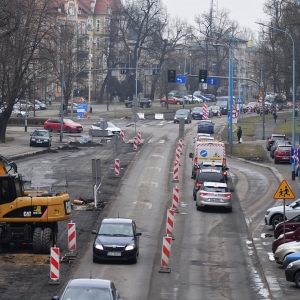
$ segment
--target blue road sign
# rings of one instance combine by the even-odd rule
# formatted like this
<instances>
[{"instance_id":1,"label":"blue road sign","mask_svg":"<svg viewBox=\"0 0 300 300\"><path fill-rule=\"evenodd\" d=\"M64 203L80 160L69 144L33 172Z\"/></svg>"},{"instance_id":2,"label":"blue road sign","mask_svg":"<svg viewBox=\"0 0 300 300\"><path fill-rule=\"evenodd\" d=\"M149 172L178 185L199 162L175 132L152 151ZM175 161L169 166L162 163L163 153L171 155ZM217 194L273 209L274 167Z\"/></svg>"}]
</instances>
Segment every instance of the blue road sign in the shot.
<instances>
[{"instance_id":1,"label":"blue road sign","mask_svg":"<svg viewBox=\"0 0 300 300\"><path fill-rule=\"evenodd\" d=\"M209 77L207 79L207 84L210 85L217 85L218 83L218 79L217 78Z\"/></svg>"},{"instance_id":2,"label":"blue road sign","mask_svg":"<svg viewBox=\"0 0 300 300\"><path fill-rule=\"evenodd\" d=\"M242 97L238 97L236 101L236 103L243 103L243 98Z\"/></svg>"},{"instance_id":3,"label":"blue road sign","mask_svg":"<svg viewBox=\"0 0 300 300\"><path fill-rule=\"evenodd\" d=\"M185 84L186 84L186 76L176 76L176 83Z\"/></svg>"},{"instance_id":4,"label":"blue road sign","mask_svg":"<svg viewBox=\"0 0 300 300\"><path fill-rule=\"evenodd\" d=\"M300 153L300 148L291 148L291 152L290 161L292 163L298 164L299 163Z\"/></svg>"}]
</instances>

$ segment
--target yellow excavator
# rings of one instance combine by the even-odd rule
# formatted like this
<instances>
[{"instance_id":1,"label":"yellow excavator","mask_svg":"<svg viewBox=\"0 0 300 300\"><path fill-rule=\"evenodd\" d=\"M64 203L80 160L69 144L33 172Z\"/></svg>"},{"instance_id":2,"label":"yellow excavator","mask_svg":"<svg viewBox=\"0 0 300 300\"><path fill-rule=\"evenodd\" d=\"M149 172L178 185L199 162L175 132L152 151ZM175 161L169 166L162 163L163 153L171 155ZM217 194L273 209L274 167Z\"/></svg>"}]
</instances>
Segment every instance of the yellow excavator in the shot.
<instances>
[{"instance_id":1,"label":"yellow excavator","mask_svg":"<svg viewBox=\"0 0 300 300\"><path fill-rule=\"evenodd\" d=\"M58 230L58 222L65 220L70 219L72 214L72 208L70 198L67 192L63 191L58 193L48 193L47 191L35 190L25 190L21 175L17 171L17 165L13 162L0 155L0 253L4 247L8 247L11 243L19 245L26 244L32 244L33 252L39 254L49 254L52 246L56 245Z\"/></svg>"}]
</instances>

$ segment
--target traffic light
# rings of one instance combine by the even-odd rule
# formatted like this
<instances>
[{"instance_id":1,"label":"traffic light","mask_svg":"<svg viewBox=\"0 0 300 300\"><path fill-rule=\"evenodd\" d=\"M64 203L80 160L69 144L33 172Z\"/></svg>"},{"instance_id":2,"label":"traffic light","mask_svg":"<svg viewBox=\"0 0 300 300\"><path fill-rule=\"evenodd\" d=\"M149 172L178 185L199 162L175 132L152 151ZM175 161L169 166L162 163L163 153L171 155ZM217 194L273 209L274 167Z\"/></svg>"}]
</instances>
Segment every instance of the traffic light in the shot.
<instances>
[{"instance_id":1,"label":"traffic light","mask_svg":"<svg viewBox=\"0 0 300 300\"><path fill-rule=\"evenodd\" d=\"M208 74L207 70L199 70L199 83L207 83L207 72Z\"/></svg>"},{"instance_id":2,"label":"traffic light","mask_svg":"<svg viewBox=\"0 0 300 300\"><path fill-rule=\"evenodd\" d=\"M172 83L176 83L176 70L168 70L168 82Z\"/></svg>"}]
</instances>

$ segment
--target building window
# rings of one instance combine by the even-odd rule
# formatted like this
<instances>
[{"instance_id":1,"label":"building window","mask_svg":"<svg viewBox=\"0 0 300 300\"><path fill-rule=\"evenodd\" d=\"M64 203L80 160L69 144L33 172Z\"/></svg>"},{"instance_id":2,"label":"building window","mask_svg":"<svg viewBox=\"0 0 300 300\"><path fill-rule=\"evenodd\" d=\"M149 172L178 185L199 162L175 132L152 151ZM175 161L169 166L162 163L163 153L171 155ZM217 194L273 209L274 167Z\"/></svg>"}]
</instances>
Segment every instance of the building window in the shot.
<instances>
[{"instance_id":1,"label":"building window","mask_svg":"<svg viewBox=\"0 0 300 300\"><path fill-rule=\"evenodd\" d=\"M100 19L96 20L96 30L99 31L100 31L100 20L98 20Z\"/></svg>"},{"instance_id":2,"label":"building window","mask_svg":"<svg viewBox=\"0 0 300 300\"><path fill-rule=\"evenodd\" d=\"M72 15L73 17L74 13L74 6L69 6L68 12L69 10L69 15Z\"/></svg>"},{"instance_id":3,"label":"building window","mask_svg":"<svg viewBox=\"0 0 300 300\"><path fill-rule=\"evenodd\" d=\"M100 49L100 38L98 38L100 37L96 38L96 48L99 49Z\"/></svg>"}]
</instances>

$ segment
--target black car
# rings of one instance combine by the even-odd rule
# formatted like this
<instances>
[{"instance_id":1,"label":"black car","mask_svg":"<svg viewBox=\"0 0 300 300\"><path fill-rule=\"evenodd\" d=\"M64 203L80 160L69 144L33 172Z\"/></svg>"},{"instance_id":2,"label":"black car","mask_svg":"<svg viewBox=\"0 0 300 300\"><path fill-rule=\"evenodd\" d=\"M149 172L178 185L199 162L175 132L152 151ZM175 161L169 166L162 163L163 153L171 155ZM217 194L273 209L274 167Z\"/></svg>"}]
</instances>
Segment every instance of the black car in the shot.
<instances>
[{"instance_id":1,"label":"black car","mask_svg":"<svg viewBox=\"0 0 300 300\"><path fill-rule=\"evenodd\" d=\"M195 201L196 199L196 195L200 188L203 183L203 182L207 181L208 182L215 182L226 183L226 179L224 174L222 170L208 169L203 169L199 170L197 175L196 178L193 189L193 197Z\"/></svg>"},{"instance_id":2,"label":"black car","mask_svg":"<svg viewBox=\"0 0 300 300\"><path fill-rule=\"evenodd\" d=\"M138 107L145 108L143 107L148 108L152 106L152 100L149 98L142 98L138 99ZM125 107L129 108L133 107L134 104L133 101L132 101L128 100L130 101L125 101Z\"/></svg>"},{"instance_id":3,"label":"black car","mask_svg":"<svg viewBox=\"0 0 300 300\"><path fill-rule=\"evenodd\" d=\"M30 135L30 146L42 146L51 147L52 137L50 134L51 133L47 130L36 130L31 134Z\"/></svg>"},{"instance_id":4,"label":"black car","mask_svg":"<svg viewBox=\"0 0 300 300\"><path fill-rule=\"evenodd\" d=\"M273 144L276 140L282 140L282 141L286 140L286 136L283 134L272 134L271 137L268 137L266 143L266 148L269 152Z\"/></svg>"},{"instance_id":5,"label":"black car","mask_svg":"<svg viewBox=\"0 0 300 300\"><path fill-rule=\"evenodd\" d=\"M192 117L189 109L180 109L176 111L174 117L174 123L179 123L181 118L185 120L185 123L191 123L192 119Z\"/></svg>"},{"instance_id":6,"label":"black car","mask_svg":"<svg viewBox=\"0 0 300 300\"><path fill-rule=\"evenodd\" d=\"M133 263L137 263L137 258L139 254L139 237L142 233L138 233L135 222L131 219L119 218L106 218L102 220L102 221L98 231L93 230L92 233L96 235L93 245L93 262L97 262L107 260L130 261Z\"/></svg>"},{"instance_id":7,"label":"black car","mask_svg":"<svg viewBox=\"0 0 300 300\"><path fill-rule=\"evenodd\" d=\"M290 282L294 282L299 289L300 287L300 260L299 260L291 262L288 266L287 266L285 270L285 274L286 280Z\"/></svg>"},{"instance_id":8,"label":"black car","mask_svg":"<svg viewBox=\"0 0 300 300\"><path fill-rule=\"evenodd\" d=\"M84 300L90 299L121 300L120 295L116 289L115 284L110 280L103 279L85 278L78 279L71 279L68 283L61 297L57 296L53 296L51 300L66 300L77 299Z\"/></svg>"}]
</instances>

